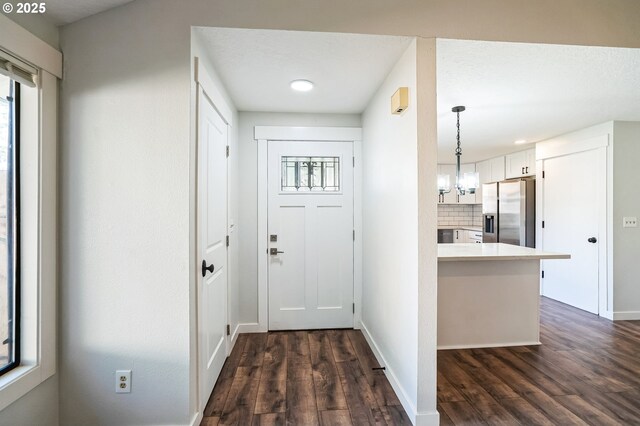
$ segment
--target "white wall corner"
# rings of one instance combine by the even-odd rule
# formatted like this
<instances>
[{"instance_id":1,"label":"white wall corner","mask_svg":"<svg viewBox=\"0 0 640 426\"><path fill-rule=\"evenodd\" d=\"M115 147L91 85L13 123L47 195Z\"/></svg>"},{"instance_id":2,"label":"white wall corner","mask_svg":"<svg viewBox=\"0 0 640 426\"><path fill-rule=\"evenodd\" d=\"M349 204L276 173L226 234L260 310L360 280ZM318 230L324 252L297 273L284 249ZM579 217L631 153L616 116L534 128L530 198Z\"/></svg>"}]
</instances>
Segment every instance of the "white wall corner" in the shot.
<instances>
[{"instance_id":1,"label":"white wall corner","mask_svg":"<svg viewBox=\"0 0 640 426\"><path fill-rule=\"evenodd\" d=\"M438 411L431 411L433 412L418 413L416 417L415 426L439 426L440 422L440 417Z\"/></svg>"}]
</instances>

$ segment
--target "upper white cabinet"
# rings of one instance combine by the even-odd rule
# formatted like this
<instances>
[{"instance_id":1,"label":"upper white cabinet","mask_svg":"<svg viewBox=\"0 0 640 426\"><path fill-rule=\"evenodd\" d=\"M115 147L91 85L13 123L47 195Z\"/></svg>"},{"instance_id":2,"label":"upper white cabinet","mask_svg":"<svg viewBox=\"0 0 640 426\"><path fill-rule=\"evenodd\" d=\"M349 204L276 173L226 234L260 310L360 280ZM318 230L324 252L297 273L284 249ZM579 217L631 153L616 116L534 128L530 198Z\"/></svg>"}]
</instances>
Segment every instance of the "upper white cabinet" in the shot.
<instances>
[{"instance_id":1,"label":"upper white cabinet","mask_svg":"<svg viewBox=\"0 0 640 426\"><path fill-rule=\"evenodd\" d=\"M488 160L491 165L491 179L487 183L504 181L505 177L505 156L501 156ZM534 156L534 164L535 162L535 154Z\"/></svg>"},{"instance_id":2,"label":"upper white cabinet","mask_svg":"<svg viewBox=\"0 0 640 426\"><path fill-rule=\"evenodd\" d=\"M505 177L506 179L521 177L535 175L535 149L531 149L529 150L523 151L511 154L505 156Z\"/></svg>"},{"instance_id":3,"label":"upper white cabinet","mask_svg":"<svg viewBox=\"0 0 640 426\"><path fill-rule=\"evenodd\" d=\"M502 156L494 158L476 163L476 170L479 175L479 181L481 185L476 193L477 204L482 202L482 184L504 181L505 177L505 157Z\"/></svg>"}]
</instances>

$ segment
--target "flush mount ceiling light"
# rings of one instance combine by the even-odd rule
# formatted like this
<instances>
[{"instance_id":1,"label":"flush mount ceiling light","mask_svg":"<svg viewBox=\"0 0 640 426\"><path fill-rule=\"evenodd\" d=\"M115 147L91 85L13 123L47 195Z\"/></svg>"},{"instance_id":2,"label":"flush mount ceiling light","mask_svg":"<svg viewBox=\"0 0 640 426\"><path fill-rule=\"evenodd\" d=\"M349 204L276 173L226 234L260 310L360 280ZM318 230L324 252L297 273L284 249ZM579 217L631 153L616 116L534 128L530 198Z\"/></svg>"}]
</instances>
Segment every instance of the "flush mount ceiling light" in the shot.
<instances>
[{"instance_id":1,"label":"flush mount ceiling light","mask_svg":"<svg viewBox=\"0 0 640 426\"><path fill-rule=\"evenodd\" d=\"M457 146L455 151L456 159L456 172L455 187L457 194L463 196L467 192L474 195L479 184L479 175L477 172L471 173L464 173L464 176L461 176L461 157L462 153L460 135L460 112L465 111L465 106L457 106L452 108L452 112L456 113L457 121L456 120L457 134ZM449 175L438 175L438 186L439 196L444 199L444 194L451 192L451 189L449 181Z\"/></svg>"},{"instance_id":2,"label":"flush mount ceiling light","mask_svg":"<svg viewBox=\"0 0 640 426\"><path fill-rule=\"evenodd\" d=\"M513 143L517 145L526 144L527 142L527 141L523 139L519 140L517 140Z\"/></svg>"},{"instance_id":3,"label":"flush mount ceiling light","mask_svg":"<svg viewBox=\"0 0 640 426\"><path fill-rule=\"evenodd\" d=\"M301 79L297 79L299 80L295 80L291 81L290 85L292 89L297 91L306 92L312 90L314 86L313 82L312 82L308 80Z\"/></svg>"}]
</instances>

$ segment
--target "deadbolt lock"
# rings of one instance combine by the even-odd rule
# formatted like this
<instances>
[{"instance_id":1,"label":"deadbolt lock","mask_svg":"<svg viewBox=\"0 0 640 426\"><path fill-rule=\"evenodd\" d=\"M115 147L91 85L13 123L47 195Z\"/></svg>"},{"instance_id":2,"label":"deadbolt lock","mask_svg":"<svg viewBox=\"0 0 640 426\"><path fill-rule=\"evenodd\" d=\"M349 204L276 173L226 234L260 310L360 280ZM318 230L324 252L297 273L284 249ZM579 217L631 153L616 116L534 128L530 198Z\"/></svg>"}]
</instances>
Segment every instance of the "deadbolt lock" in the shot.
<instances>
[{"instance_id":1,"label":"deadbolt lock","mask_svg":"<svg viewBox=\"0 0 640 426\"><path fill-rule=\"evenodd\" d=\"M276 234L271 234L270 237L270 241L273 242L277 242L277 238L278 239Z\"/></svg>"}]
</instances>

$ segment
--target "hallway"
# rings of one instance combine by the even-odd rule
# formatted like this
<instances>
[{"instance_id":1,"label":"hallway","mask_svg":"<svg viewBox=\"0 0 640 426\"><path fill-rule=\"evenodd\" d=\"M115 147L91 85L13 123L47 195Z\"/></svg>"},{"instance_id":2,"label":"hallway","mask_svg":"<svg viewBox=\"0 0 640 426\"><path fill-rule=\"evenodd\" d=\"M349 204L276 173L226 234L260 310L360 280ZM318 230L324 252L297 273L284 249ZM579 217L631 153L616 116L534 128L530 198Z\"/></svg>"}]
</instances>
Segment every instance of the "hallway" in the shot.
<instances>
[{"instance_id":1,"label":"hallway","mask_svg":"<svg viewBox=\"0 0 640 426\"><path fill-rule=\"evenodd\" d=\"M358 330L319 330L308 331L276 332L240 335L232 352L224 366L205 410L201 426L233 425L366 425L370 424L387 425L412 425L382 370L373 370L379 366L362 333Z\"/></svg>"}]
</instances>

